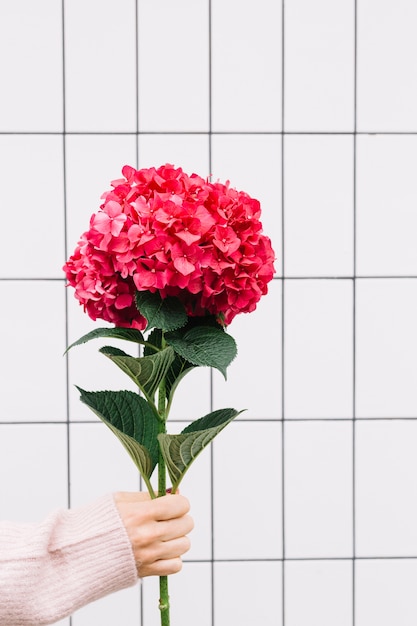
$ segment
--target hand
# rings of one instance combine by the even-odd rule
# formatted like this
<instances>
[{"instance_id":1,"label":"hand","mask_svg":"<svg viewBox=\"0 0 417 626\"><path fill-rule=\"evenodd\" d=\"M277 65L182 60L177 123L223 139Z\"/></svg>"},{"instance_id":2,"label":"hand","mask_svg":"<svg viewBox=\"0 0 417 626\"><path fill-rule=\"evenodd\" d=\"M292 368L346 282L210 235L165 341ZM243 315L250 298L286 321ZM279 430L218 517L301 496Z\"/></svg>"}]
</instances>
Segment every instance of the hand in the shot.
<instances>
[{"instance_id":1,"label":"hand","mask_svg":"<svg viewBox=\"0 0 417 626\"><path fill-rule=\"evenodd\" d=\"M142 578L150 575L163 576L179 572L182 567L181 556L190 549L190 541L186 535L193 529L194 525L192 518L187 514L190 508L188 500L180 494L168 495L152 500L148 494L143 492L133 493L127 491L114 494L115 503L130 540L137 566L138 576Z\"/></svg>"}]
</instances>

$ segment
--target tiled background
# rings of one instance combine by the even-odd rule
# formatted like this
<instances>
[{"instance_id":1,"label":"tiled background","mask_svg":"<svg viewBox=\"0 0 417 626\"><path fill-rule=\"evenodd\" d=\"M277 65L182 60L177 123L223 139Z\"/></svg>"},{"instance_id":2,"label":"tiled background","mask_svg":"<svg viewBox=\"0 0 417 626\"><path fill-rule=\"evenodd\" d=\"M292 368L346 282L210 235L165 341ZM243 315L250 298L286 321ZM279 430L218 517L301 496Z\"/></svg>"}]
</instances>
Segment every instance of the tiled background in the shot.
<instances>
[{"instance_id":1,"label":"tiled background","mask_svg":"<svg viewBox=\"0 0 417 626\"><path fill-rule=\"evenodd\" d=\"M80 405L73 383L92 389L126 386L124 379L90 344L62 357L66 345L93 326L64 287L61 266L99 204L99 197L125 163L146 167L172 161L187 171L229 180L262 201L265 228L278 254L277 275L256 313L235 320L229 331L238 339L240 356L230 369L228 385L205 369L191 374L174 407L172 429L214 408L230 405L248 409L200 459L184 482L197 525L182 574L172 578L173 624L208 626L411 626L417 622L417 250L417 68L417 3L413 0L98 0L0 0L0 174L1 190L0 269L1 309L0 516L20 520L39 520L52 508L83 503L109 491L138 489L138 477L129 459L112 434ZM158 626L156 581L147 579L141 589L128 589L80 610L61 626Z\"/></svg>"}]
</instances>

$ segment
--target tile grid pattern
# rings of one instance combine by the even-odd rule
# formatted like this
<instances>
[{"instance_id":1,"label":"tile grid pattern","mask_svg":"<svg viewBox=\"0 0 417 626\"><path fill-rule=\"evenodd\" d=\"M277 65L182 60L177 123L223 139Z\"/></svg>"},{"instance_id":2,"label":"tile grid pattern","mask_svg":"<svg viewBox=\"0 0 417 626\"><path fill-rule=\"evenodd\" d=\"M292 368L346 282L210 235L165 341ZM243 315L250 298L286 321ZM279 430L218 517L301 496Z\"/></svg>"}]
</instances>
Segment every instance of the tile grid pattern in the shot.
<instances>
[{"instance_id":1,"label":"tile grid pattern","mask_svg":"<svg viewBox=\"0 0 417 626\"><path fill-rule=\"evenodd\" d=\"M281 550L272 549L274 556L268 556L263 548L260 554L253 554L247 547L229 548L226 540L230 538L222 527L226 521L218 521L218 516L224 504L217 465L224 454L224 448L221 442L211 452L205 468L205 478L209 477L209 502L202 502L201 507L208 511L210 520L209 544L202 542L198 553L189 557L187 566L208 566L211 592L210 618L206 625L222 626L230 621L230 605L224 603L221 583L227 580L227 567L234 564L258 563L266 567L268 563L279 566L281 573L282 613L280 626L292 626L296 623L294 598L291 594L296 579L299 590L304 573L306 578L300 593L307 595L306 589L312 578L306 569L297 569L298 565L318 567L323 561L335 567L339 564L352 566L350 580L343 578L347 571L337 570L340 581L345 580L343 590L351 590L351 602L346 604L343 616L343 625L367 626L365 615L368 609L364 608L364 589L370 589L365 568L375 562L382 562L380 589L389 584L391 573L385 574L383 568L388 567L391 561L395 561L394 567L399 568L398 562L407 562L412 576L407 577L416 580L412 564L417 557L417 548L412 541L402 543L397 539L391 543L383 544L363 539L366 513L370 514L367 530L378 520L377 512L381 503L375 500L373 509L365 503L373 498L372 479L373 475L364 460L374 445L381 457L374 456L380 468L385 455L389 457L392 469L405 472L411 456L407 446L406 437L412 438L416 421L415 404L411 396L403 404L394 402L390 396L385 394L387 401L386 413L374 409L382 404L372 403L372 394L376 392L380 379L376 376L377 383L372 384L367 396L364 390L365 371L369 362L376 368L376 359L372 360L365 352L365 331L369 334L377 308L372 303L375 298L381 307L385 307L384 294L397 292L404 307L413 310L414 302L412 295L405 295L401 285L416 283L416 265L411 262L394 265L396 271L383 271L383 266L375 268L370 262L358 264L358 243L368 225L364 223L361 211L363 206L363 181L361 177L364 165L365 154L371 136L377 139L404 137L405 141L417 133L410 131L372 128L372 136L363 122L361 127L357 129L356 95L358 82L357 69L357 33L356 4L363 8L365 4L364 0L355 3L354 50L355 54L354 83L354 126L352 130L311 130L305 129L291 130L291 107L287 105L285 115L290 114L288 125L284 118L284 109L287 98L286 93L291 91L287 84L287 78L291 78L291 70L287 69L286 46L286 25L288 21L285 11L290 11L296 3L282 2L282 87L281 91L282 105L282 130L255 130L251 131L223 130L213 124L213 77L216 70L212 62L213 34L213 14L216 4L213 0L208 1L209 53L208 58L210 66L209 72L208 111L209 122L207 131L185 130L165 130L155 131L140 127L139 91L141 87L140 56L140 41L138 23L141 19L142 7L146 18L146 3L137 0L129 5L135 16L135 64L136 131L118 130L76 130L73 125L68 127L66 111L66 104L68 96L65 92L66 48L64 33L62 39L63 69L63 126L62 131L18 130L5 130L1 132L1 143L8 137L37 138L55 138L62 141L63 154L62 161L63 170L64 212L65 242L72 240L71 223L75 221L70 209L74 207L74 197L67 184L67 177L75 184L74 161L79 146L86 145L93 137L102 137L110 142L111 138L130 138L134 140L133 156L139 164L145 163L149 155L149 145L146 141L161 138L168 142L169 138L196 138L206 146L207 153L204 157L211 172L215 167L223 144L218 143L219 138L253 139L262 137L277 138L281 151L282 199L281 249L278 254L286 259L282 258L282 274L275 278L273 288L277 293L282 286L280 302L274 299L278 311L280 306L282 317L280 331L282 346L281 374L282 392L281 402L282 418L271 413L271 408L264 408L254 417L244 417L239 422L240 432L253 426L250 437L255 437L261 426L271 427L270 433L275 425L280 429L282 456L280 460L281 474L279 482L283 489L279 497L281 504L280 522L282 534L281 538L282 544ZM289 199L294 190L287 169L293 154L300 158L297 145L304 147L308 144L294 144L301 139L317 139L321 141L324 136L330 140L341 138L351 141L353 168L353 227L352 238L353 246L352 265L353 271L331 272L316 271L309 274L296 268L290 255L295 241L291 236L291 213L294 208ZM303 354L293 337L294 329L298 332L297 323L305 323L303 319L293 322L294 308L298 302L305 305L309 298L303 299L303 294L307 288L314 299L314 306L318 306L318 300L322 297L327 297L327 304L333 305L334 299L341 298L340 310L347 304L353 308L352 314L342 322L351 328L352 357L348 364L351 369L351 385L344 385L353 392L352 411L345 411L350 401L326 405L322 404L320 410L312 409L310 413L305 411L305 405L299 404L294 391L294 365L291 359L292 353ZM301 526L294 530L298 521L295 513L298 490L303 488L296 466L295 446L306 445L305 454L316 444L316 454L326 451L326 446L317 433L321 425L326 428L330 442L334 441L340 447L335 450L346 454L345 466L350 468L351 490L341 482L337 485L341 493L345 489L345 498L352 501L347 513L352 519L350 527L351 538L351 550L347 549L348 540L330 550L319 534L319 543L326 549L315 551L315 545L304 543L309 540L314 542L314 533L307 535L307 540L303 539L308 526ZM71 355L68 361L68 368L65 373L66 383L63 390L67 397L66 420L50 419L59 403L55 403L43 419L28 420L22 411L17 417L10 411L0 426L6 433L9 426L11 434L17 427L25 425L34 432L35 427L40 430L41 426L47 428L52 438L59 442L67 460L65 484L69 501L71 495L75 495L73 504L76 505L80 497L80 479L76 477L79 463L80 440L90 432L97 436L96 422L79 412L69 389L73 384L73 373L79 370L79 362ZM9 274L1 276L0 283L5 289L19 283L38 285L62 286L64 280L55 276L57 269L53 269L50 275L41 270L38 275L16 275L11 265ZM65 344L78 333L73 328L82 325L75 321L70 295L68 300L65 292ZM200 381L201 392L207 384L210 390L206 401L210 409L219 405L219 384L215 376L210 375L210 379ZM141 601L138 609L136 596L130 596L133 615L139 614L143 624L148 610L146 606L151 588L145 585L141 590ZM407 511L411 520L416 519L412 505L395 499L394 487L389 482L389 473L386 477L391 501L396 501L403 516L407 518ZM407 592L406 577L400 567L398 576L403 583L405 603L410 608L412 594ZM391 522L391 531L399 535L398 529L408 529L403 520L394 516ZM407 328L411 328L410 320L402 317L394 307L389 313L398 325L402 319ZM87 612L76 616L67 622L77 626L87 622ZM406 460L403 468L397 458L388 456L395 445ZM299 380L299 388L308 390L305 377L308 370L303 370ZM397 441L390 442L392 425L401 430ZM135 480L127 470L127 486L134 486ZM173 420L177 424L188 419L183 417L178 412ZM348 331L341 323L336 330L340 336ZM327 497L331 499L334 485L329 481ZM62 5L62 18L70 5L63 0ZM65 427L65 437L58 438L56 432ZM350 448L346 451L344 446L348 437L352 438ZM262 623L277 624L269 615ZM341 462L335 457L328 456L334 460L334 467ZM302 471L308 473L309 467L306 461ZM326 474L315 473L315 477L320 476L326 481ZM309 459L318 464L315 472L319 465L317 458L313 456ZM89 155L84 158L85 166L89 165ZM87 143L77 144L77 140L85 139ZM403 388L398 377L399 393ZM51 296L51 300L58 294L56 289ZM369 316L364 323L364 310ZM54 354L56 346L46 354ZM369 164L374 157L372 152L369 157ZM368 477L364 479L364 466ZM331 414L336 405L336 415ZM308 499L303 490L302 498ZM363 258L363 242L360 249ZM411 340L415 346L415 339L413 335ZM411 481L408 488L415 487ZM341 498L338 504L342 507L343 503ZM343 595L345 602L349 593ZM369 343L368 351L374 347ZM330 513L332 507L326 503ZM391 332L394 343L396 336ZM270 465L276 471L277 465ZM271 570L276 577L277 570ZM351 456L349 466L348 452ZM349 284L353 288L348 292ZM400 352L400 359L405 354ZM386 373L381 370L381 377ZM224 395L229 395L226 388ZM324 366L323 373L328 372ZM275 579L274 592L277 587ZM401 0L404 6L408 3ZM239 396L236 392L236 403ZM191 490L196 486L191 484Z\"/></svg>"},{"instance_id":2,"label":"tile grid pattern","mask_svg":"<svg viewBox=\"0 0 417 626\"><path fill-rule=\"evenodd\" d=\"M353 328L352 389L353 394L352 409L352 415L353 419L352 426L352 555L353 559L352 564L352 626L356 625L356 512L356 306L357 292L356 288L357 282L357 247L356 243L357 211L356 199L357 193L356 176L357 162L356 158L357 154L357 82L358 60L357 38L358 34L358 22L357 18L358 14L357 0L354 1L354 64L353 123L354 127L353 144L353 312L352 316Z\"/></svg>"}]
</instances>

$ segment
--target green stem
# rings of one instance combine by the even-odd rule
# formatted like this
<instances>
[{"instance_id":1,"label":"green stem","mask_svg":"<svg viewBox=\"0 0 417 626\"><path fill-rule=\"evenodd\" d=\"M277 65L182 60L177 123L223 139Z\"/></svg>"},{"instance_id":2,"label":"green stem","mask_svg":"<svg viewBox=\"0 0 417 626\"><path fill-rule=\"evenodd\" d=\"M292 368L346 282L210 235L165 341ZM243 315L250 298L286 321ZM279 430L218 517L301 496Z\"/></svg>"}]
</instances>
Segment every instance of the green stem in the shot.
<instances>
[{"instance_id":1,"label":"green stem","mask_svg":"<svg viewBox=\"0 0 417 626\"><path fill-rule=\"evenodd\" d=\"M157 497L153 489L153 487L150 481L146 476L142 474L142 478L144 481L148 490L149 496L150 494L151 499L155 499Z\"/></svg>"},{"instance_id":2,"label":"green stem","mask_svg":"<svg viewBox=\"0 0 417 626\"><path fill-rule=\"evenodd\" d=\"M159 585L160 593L159 606L161 618L161 626L170 626L170 611L168 587L168 576L161 576L159 579ZM165 380L163 380L159 386L158 397L158 412L160 417L159 428L160 433L166 433L166 421L167 417L166 406L166 393ZM166 493L166 470L165 461L159 449L158 470L158 497L164 496Z\"/></svg>"},{"instance_id":3,"label":"green stem","mask_svg":"<svg viewBox=\"0 0 417 626\"><path fill-rule=\"evenodd\" d=\"M168 583L168 576L160 576L159 581L160 595L159 606L161 618L161 626L170 626L170 608L169 604Z\"/></svg>"}]
</instances>

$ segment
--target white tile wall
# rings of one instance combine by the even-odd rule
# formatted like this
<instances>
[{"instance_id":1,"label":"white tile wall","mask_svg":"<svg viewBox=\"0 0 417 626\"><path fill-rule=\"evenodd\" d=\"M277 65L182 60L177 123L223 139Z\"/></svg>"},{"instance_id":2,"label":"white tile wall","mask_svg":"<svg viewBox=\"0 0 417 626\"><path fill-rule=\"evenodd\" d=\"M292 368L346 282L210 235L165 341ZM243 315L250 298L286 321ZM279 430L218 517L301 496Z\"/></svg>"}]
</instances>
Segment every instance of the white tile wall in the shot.
<instances>
[{"instance_id":1,"label":"white tile wall","mask_svg":"<svg viewBox=\"0 0 417 626\"><path fill-rule=\"evenodd\" d=\"M352 416L353 372L353 325L352 321L353 297L351 280L286 280L285 287L284 354L285 416L289 418L346 418Z\"/></svg>"},{"instance_id":2,"label":"white tile wall","mask_svg":"<svg viewBox=\"0 0 417 626\"><path fill-rule=\"evenodd\" d=\"M71 502L74 507L82 506L99 497L104 493L119 491L134 491L138 488L139 480L136 469L122 445L107 427L97 419L94 423L89 424L83 423L77 423L71 424L69 433L70 441L71 489Z\"/></svg>"},{"instance_id":3,"label":"white tile wall","mask_svg":"<svg viewBox=\"0 0 417 626\"><path fill-rule=\"evenodd\" d=\"M63 175L63 136L29 135L7 135L0 138L0 182L2 190L2 223L1 227L3 235L0 250L0 278L62 278L61 267L65 260L65 244L63 200L64 196ZM16 219L19 215L19 225L17 229Z\"/></svg>"},{"instance_id":4,"label":"white tile wall","mask_svg":"<svg viewBox=\"0 0 417 626\"><path fill-rule=\"evenodd\" d=\"M2 519L18 522L38 523L53 509L65 507L67 503L68 464L67 451L67 428L65 424L28 424L23 427L16 424L2 424L0 442L0 468L3 479L1 485L0 515Z\"/></svg>"},{"instance_id":5,"label":"white tile wall","mask_svg":"<svg viewBox=\"0 0 417 626\"><path fill-rule=\"evenodd\" d=\"M284 172L285 188L285 272L287 276L352 276L354 256L353 237L354 224L353 185L353 140L351 136L337 135L290 135L285 138L285 153Z\"/></svg>"},{"instance_id":6,"label":"white tile wall","mask_svg":"<svg viewBox=\"0 0 417 626\"><path fill-rule=\"evenodd\" d=\"M417 561L408 559L402 560L391 559L383 560L358 561L356 578L357 582L356 605L356 626L367 626L374 623L383 626L390 626L395 623L404 626L411 626L415 624L417 619L417 607L415 591L417 580Z\"/></svg>"},{"instance_id":7,"label":"white tile wall","mask_svg":"<svg viewBox=\"0 0 417 626\"><path fill-rule=\"evenodd\" d=\"M352 626L352 561L323 560L317 561L288 561L285 565L286 595L286 626L298 626L303 623L312 626Z\"/></svg>"},{"instance_id":8,"label":"white tile wall","mask_svg":"<svg viewBox=\"0 0 417 626\"><path fill-rule=\"evenodd\" d=\"M139 147L139 167L149 167L172 163L177 167L181 167L187 173L197 173L204 177L210 175L209 158L209 138L207 134L191 134L187 135L173 134L151 134L141 136Z\"/></svg>"},{"instance_id":9,"label":"white tile wall","mask_svg":"<svg viewBox=\"0 0 417 626\"><path fill-rule=\"evenodd\" d=\"M186 421L225 405L248 409L200 458L184 480L182 490L190 499L196 524L182 574L171 578L172 623L184 626L227 626L231 623L270 626L383 626L415 624L417 618L416 587L417 528L415 447L417 415L416 376L416 163L417 99L414 34L417 9L414 0L260 1L236 0L37 0L0 1L0 185L0 369L0 515L18 520L39 519L58 506L79 505L109 491L138 489L138 475L118 440L79 402L74 383L93 389L131 387L131 383L97 352L100 342L88 344L62 357L66 344L94 327L65 286L61 268L100 203L100 196L126 163L145 167L171 162L187 171L226 180L262 201L264 228L277 250L276 277L255 313L234 321L229 331L238 339L239 357L230 369L228 384L207 369L193 372L180 388L172 413L172 430L178 432ZM146 580L142 587L112 595L59 622L63 626L124 623L157 626L157 580Z\"/></svg>"},{"instance_id":10,"label":"white tile wall","mask_svg":"<svg viewBox=\"0 0 417 626\"><path fill-rule=\"evenodd\" d=\"M65 349L65 295L62 281L18 281L12 280L1 282L1 310L0 343L2 347L2 373L0 422L61 422L67 420L66 399L66 377L64 353Z\"/></svg>"},{"instance_id":11,"label":"white tile wall","mask_svg":"<svg viewBox=\"0 0 417 626\"><path fill-rule=\"evenodd\" d=\"M285 543L286 555L290 558L351 557L353 549L352 540L353 501L352 496L352 424L344 421L302 422L286 422L285 427L285 463L284 467L285 487Z\"/></svg>"},{"instance_id":12,"label":"white tile wall","mask_svg":"<svg viewBox=\"0 0 417 626\"><path fill-rule=\"evenodd\" d=\"M281 506L282 482L282 465L280 456L281 442L281 433L280 424L272 422L259 423L255 431L252 423L242 422L233 422L222 434L214 444L214 554L217 559L277 559L282 557L282 510ZM262 513L257 504L262 502Z\"/></svg>"},{"instance_id":13,"label":"white tile wall","mask_svg":"<svg viewBox=\"0 0 417 626\"><path fill-rule=\"evenodd\" d=\"M417 5L411 0L398 0L395 4L385 0L358 0L357 62L357 114L358 130L368 132L411 132L417 130L417 87L415 79L416 71L414 60L417 50L417 44L414 31L414 25L417 18Z\"/></svg>"},{"instance_id":14,"label":"white tile wall","mask_svg":"<svg viewBox=\"0 0 417 626\"><path fill-rule=\"evenodd\" d=\"M74 421L84 420L95 421L96 418L92 411L79 400L79 395L76 385L88 391L111 389L121 389L138 390L132 380L124 375L118 367L103 355L98 352L100 348L107 345L117 346L133 356L138 355L138 350L134 344L120 341L101 339L103 340L94 340L71 349L68 354L69 404L70 419ZM109 324L100 322L94 323L83 313L83 309L75 299L70 299L68 303L68 323L70 343L95 328L110 326Z\"/></svg>"},{"instance_id":15,"label":"white tile wall","mask_svg":"<svg viewBox=\"0 0 417 626\"><path fill-rule=\"evenodd\" d=\"M417 391L415 383L417 371L416 353L417 341L417 331L415 323L417 308L417 279L403 279L359 280L357 286L357 308L356 312L357 326L357 417L415 417L417 412Z\"/></svg>"},{"instance_id":16,"label":"white tile wall","mask_svg":"<svg viewBox=\"0 0 417 626\"><path fill-rule=\"evenodd\" d=\"M281 110L282 54L281 32L282 26L282 9L280 3L267 0L258 0L256 5L248 0L211 0L212 18L211 22L212 34L212 130L225 132L236 131L250 131L274 132L282 130L282 114Z\"/></svg>"},{"instance_id":17,"label":"white tile wall","mask_svg":"<svg viewBox=\"0 0 417 626\"><path fill-rule=\"evenodd\" d=\"M137 127L136 112L136 19L135 0L119 0L116 5L115 0L90 0L86 3L82 0L73 0L65 3L65 50L66 122L68 131L101 132L135 132Z\"/></svg>"},{"instance_id":18,"label":"white tile wall","mask_svg":"<svg viewBox=\"0 0 417 626\"><path fill-rule=\"evenodd\" d=\"M314 3L307 0L293 0L285 5L285 131L326 132L353 131L354 121L354 4L349 0L340 0L336 3L331 0L318 0Z\"/></svg>"},{"instance_id":19,"label":"white tile wall","mask_svg":"<svg viewBox=\"0 0 417 626\"><path fill-rule=\"evenodd\" d=\"M280 309L281 295L281 285L279 281L273 281L269 289L269 293L261 300L255 312L235 318L228 330L238 344L238 355L228 369L226 382L218 371L213 372L213 401L215 409L227 406L244 411L238 419L280 419L282 414L281 365L280 355L281 351L281 313ZM256 338L255 342L246 342L246 338L253 332Z\"/></svg>"},{"instance_id":20,"label":"white tile wall","mask_svg":"<svg viewBox=\"0 0 417 626\"><path fill-rule=\"evenodd\" d=\"M208 0L180 0L174 3L169 0L159 0L152 2L145 0L138 0L139 90L139 128L144 131L208 132L209 126L209 37L208 25L209 5Z\"/></svg>"},{"instance_id":21,"label":"white tile wall","mask_svg":"<svg viewBox=\"0 0 417 626\"><path fill-rule=\"evenodd\" d=\"M417 484L415 479L417 467L414 443L417 431L417 424L415 420L405 421L394 420L384 421L372 420L358 423L356 431L356 499L357 506L356 521L356 538L357 552L359 556L393 557L398 556L417 555L417 539L415 531L417 520Z\"/></svg>"},{"instance_id":22,"label":"white tile wall","mask_svg":"<svg viewBox=\"0 0 417 626\"><path fill-rule=\"evenodd\" d=\"M414 179L415 168L417 161L417 139L415 135L366 135L358 137L357 148L358 167L357 172L357 266L358 274L364 276L404 276L417 274L417 252L413 235L417 227L417 191Z\"/></svg>"},{"instance_id":23,"label":"white tile wall","mask_svg":"<svg viewBox=\"0 0 417 626\"><path fill-rule=\"evenodd\" d=\"M236 623L242 626L251 626L256 623L266 626L282 626L282 571L281 564L266 561L262 562L257 561L248 563L215 563L215 610L214 615L216 624L220 626L227 626L232 623Z\"/></svg>"},{"instance_id":24,"label":"white tile wall","mask_svg":"<svg viewBox=\"0 0 417 626\"><path fill-rule=\"evenodd\" d=\"M13 2L1 2L0 7L0 46L2 95L0 99L0 128L2 132L63 132L63 69L61 4L55 0L40 0L35 3L30 0L17 0Z\"/></svg>"}]
</instances>

